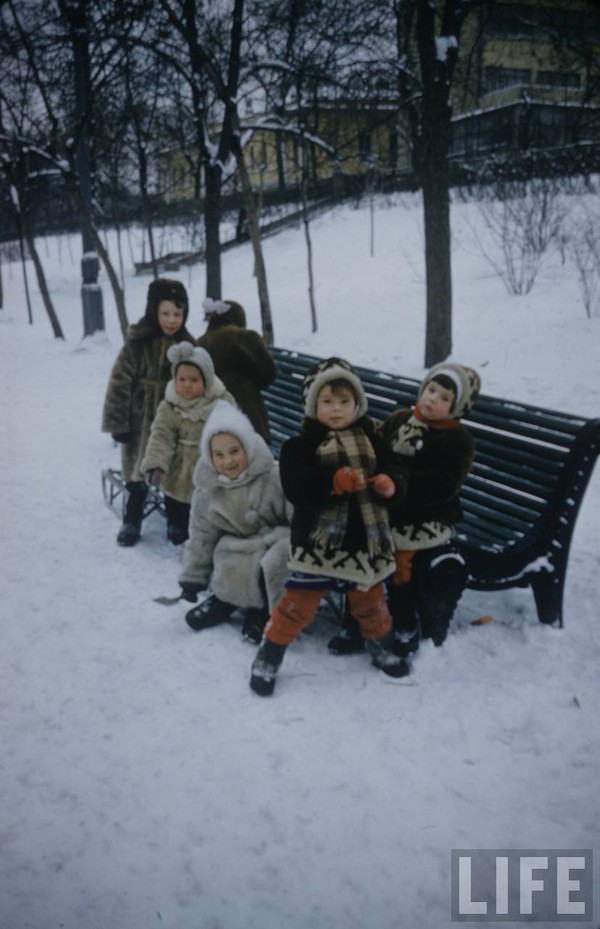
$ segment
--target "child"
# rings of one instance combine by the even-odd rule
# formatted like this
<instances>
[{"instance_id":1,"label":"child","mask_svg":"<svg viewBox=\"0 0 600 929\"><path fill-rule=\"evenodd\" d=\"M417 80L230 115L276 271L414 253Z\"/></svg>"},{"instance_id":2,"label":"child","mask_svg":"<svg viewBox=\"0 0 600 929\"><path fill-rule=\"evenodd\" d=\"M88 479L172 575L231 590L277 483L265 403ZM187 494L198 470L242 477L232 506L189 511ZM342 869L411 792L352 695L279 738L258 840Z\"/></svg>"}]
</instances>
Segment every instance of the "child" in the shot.
<instances>
[{"instance_id":1,"label":"child","mask_svg":"<svg viewBox=\"0 0 600 929\"><path fill-rule=\"evenodd\" d=\"M272 383L276 375L276 365L260 334L246 328L246 315L242 305L232 300L225 301L206 298L202 303L207 323L207 330L196 342L206 349L212 357L216 372L233 395L239 407L249 418L254 428L268 444L270 440L268 414L260 391Z\"/></svg>"},{"instance_id":2,"label":"child","mask_svg":"<svg viewBox=\"0 0 600 929\"><path fill-rule=\"evenodd\" d=\"M220 402L215 405L202 434L200 459L195 470L189 541L185 547L183 569L178 580L185 594L193 597L210 584L213 594L185 615L188 625L196 631L227 621L237 608L246 608L242 634L257 645L260 640L270 609L283 593L289 550L289 519L291 508L283 495L277 463L265 442L255 431L245 415L228 404Z\"/></svg>"},{"instance_id":3,"label":"child","mask_svg":"<svg viewBox=\"0 0 600 929\"><path fill-rule=\"evenodd\" d=\"M123 523L117 537L118 544L131 547L139 541L147 488L140 466L156 410L163 396L171 372L166 352L170 346L183 340L194 341L185 327L189 309L187 292L181 282L164 278L151 281L148 289L145 315L135 324L130 327L126 341L113 366L104 402L102 430L111 433L114 440L121 443L121 461L122 477L126 484L127 496Z\"/></svg>"},{"instance_id":4,"label":"child","mask_svg":"<svg viewBox=\"0 0 600 929\"><path fill-rule=\"evenodd\" d=\"M282 447L280 467L284 492L294 506L291 533L291 575L286 583L287 593L274 609L252 668L250 687L262 697L273 693L277 673L287 647L313 619L320 600L329 589L346 589L350 605L376 667L397 678L409 672L408 662L393 653L392 623L385 601L383 581L396 567L386 505L397 501L404 494L405 480L401 469L391 467L393 456L387 446L375 433L371 420L367 416L367 399L358 375L346 360L331 358L314 366L303 381L305 415L302 434L288 440Z\"/></svg>"},{"instance_id":5,"label":"child","mask_svg":"<svg viewBox=\"0 0 600 929\"><path fill-rule=\"evenodd\" d=\"M166 355L172 364L172 378L167 385L164 398L159 405L153 423L141 468L149 484L161 483L164 491L167 520L167 538L175 545L182 544L188 537L188 527L193 489L193 475L199 454L199 444L204 426L217 401L223 399L234 405L234 399L214 372L214 367L208 352L186 341L169 347Z\"/></svg>"},{"instance_id":6,"label":"child","mask_svg":"<svg viewBox=\"0 0 600 929\"><path fill-rule=\"evenodd\" d=\"M437 647L443 644L455 609L466 583L468 573L464 559L452 541L454 526L462 518L459 496L462 484L471 467L474 454L474 442L469 432L461 423L461 418L472 408L480 389L480 377L473 369L446 361L433 367L421 385L414 410L400 410L392 413L377 430L400 457L408 472L408 487L405 499L391 514L395 550L396 570L388 586L388 604L394 623L397 653L406 657L417 650L421 638L431 638ZM345 630L328 644L331 651L345 654L362 649L359 632L355 625L345 621Z\"/></svg>"}]
</instances>

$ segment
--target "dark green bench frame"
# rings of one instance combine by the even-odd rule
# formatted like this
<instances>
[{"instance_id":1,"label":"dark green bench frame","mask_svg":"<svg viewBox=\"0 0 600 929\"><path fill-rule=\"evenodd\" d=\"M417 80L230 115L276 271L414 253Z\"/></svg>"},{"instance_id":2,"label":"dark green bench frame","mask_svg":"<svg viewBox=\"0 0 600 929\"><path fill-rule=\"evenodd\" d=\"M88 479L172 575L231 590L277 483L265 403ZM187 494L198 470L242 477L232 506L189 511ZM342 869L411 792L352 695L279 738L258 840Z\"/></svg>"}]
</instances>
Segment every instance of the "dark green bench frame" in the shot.
<instances>
[{"instance_id":1,"label":"dark green bench frame","mask_svg":"<svg viewBox=\"0 0 600 929\"><path fill-rule=\"evenodd\" d=\"M531 587L540 622L563 626L563 596L570 545L578 511L600 450L600 419L589 419L481 394L465 422L476 442L475 463L460 495L464 518L457 528L457 542L466 559L469 571L468 588L479 590L499 590L516 587ZM321 359L285 349L271 348L279 369L275 382L262 393L269 413L272 449L277 456L284 441L298 432L303 413L301 383L309 368ZM415 401L420 382L415 380L355 366L369 398L369 415L381 422L393 409L410 407Z\"/></svg>"}]
</instances>

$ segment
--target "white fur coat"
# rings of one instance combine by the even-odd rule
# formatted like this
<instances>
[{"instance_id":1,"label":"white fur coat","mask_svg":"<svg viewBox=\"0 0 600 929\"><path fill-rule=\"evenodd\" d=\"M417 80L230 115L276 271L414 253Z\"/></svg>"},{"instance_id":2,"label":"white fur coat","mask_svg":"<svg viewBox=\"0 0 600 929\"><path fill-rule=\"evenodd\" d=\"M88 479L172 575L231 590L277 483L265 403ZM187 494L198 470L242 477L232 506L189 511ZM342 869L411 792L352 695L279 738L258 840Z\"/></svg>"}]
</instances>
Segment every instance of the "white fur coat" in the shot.
<instances>
[{"instance_id":1,"label":"white fur coat","mask_svg":"<svg viewBox=\"0 0 600 929\"><path fill-rule=\"evenodd\" d=\"M290 504L286 501L281 487L278 465L264 440L255 432L244 414L228 404L218 403L205 426L201 442L201 456L195 468L189 539L185 546L180 583L196 584L210 588L218 598L241 607L261 607L265 605L259 582L261 570L265 579L269 611L274 607L284 592L283 585L288 575ZM248 460L248 468L233 481L215 472L209 452L211 438L220 431L236 435L244 447Z\"/></svg>"}]
</instances>

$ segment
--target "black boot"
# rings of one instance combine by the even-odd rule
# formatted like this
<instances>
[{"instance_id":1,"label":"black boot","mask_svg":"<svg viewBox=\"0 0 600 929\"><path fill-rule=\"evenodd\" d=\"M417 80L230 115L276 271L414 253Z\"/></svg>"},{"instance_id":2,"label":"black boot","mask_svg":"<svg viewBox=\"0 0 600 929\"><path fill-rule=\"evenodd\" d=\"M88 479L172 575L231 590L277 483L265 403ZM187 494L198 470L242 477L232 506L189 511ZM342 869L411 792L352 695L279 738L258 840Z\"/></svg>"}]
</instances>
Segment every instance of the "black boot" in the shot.
<instances>
[{"instance_id":1,"label":"black boot","mask_svg":"<svg viewBox=\"0 0 600 929\"><path fill-rule=\"evenodd\" d=\"M245 613L245 616L242 628L242 636L249 641L257 645L260 643L265 626L269 618L269 611L265 608L248 608Z\"/></svg>"},{"instance_id":2,"label":"black boot","mask_svg":"<svg viewBox=\"0 0 600 929\"><path fill-rule=\"evenodd\" d=\"M185 617L187 624L195 631L200 631L209 628L227 621L238 607L230 603L220 600L213 594L197 606L190 610Z\"/></svg>"},{"instance_id":3,"label":"black boot","mask_svg":"<svg viewBox=\"0 0 600 929\"><path fill-rule=\"evenodd\" d=\"M468 570L464 559L460 553L449 547L447 554L438 556L429 563L426 562L418 567L417 580L417 596L423 638L430 638L437 647L441 646L446 639L450 623L468 579Z\"/></svg>"},{"instance_id":4,"label":"black boot","mask_svg":"<svg viewBox=\"0 0 600 929\"><path fill-rule=\"evenodd\" d=\"M189 533L188 528L191 505L177 500L170 496L165 494L165 508L167 520L167 538L173 545L182 545L189 537Z\"/></svg>"},{"instance_id":5,"label":"black boot","mask_svg":"<svg viewBox=\"0 0 600 929\"><path fill-rule=\"evenodd\" d=\"M250 688L260 696L273 695L277 674L285 653L287 646L274 643L264 637L257 653L252 666L250 682Z\"/></svg>"},{"instance_id":6,"label":"black boot","mask_svg":"<svg viewBox=\"0 0 600 929\"><path fill-rule=\"evenodd\" d=\"M370 640L365 641L366 649L370 653L373 665L388 675L395 678L400 678L410 674L410 664L407 659L396 654L394 650L395 643L393 633L389 632L386 636L378 639Z\"/></svg>"},{"instance_id":7,"label":"black boot","mask_svg":"<svg viewBox=\"0 0 600 929\"><path fill-rule=\"evenodd\" d=\"M327 647L333 654L344 655L356 654L364 651L364 641L361 634L359 623L352 615L349 608L348 598L346 597L345 607L342 627L342 631L329 640Z\"/></svg>"},{"instance_id":8,"label":"black boot","mask_svg":"<svg viewBox=\"0 0 600 929\"><path fill-rule=\"evenodd\" d=\"M125 505L123 523L117 537L118 544L124 547L130 547L136 544L140 538L144 507L148 489L146 483L142 482L127 482L125 486L127 493Z\"/></svg>"},{"instance_id":9,"label":"black boot","mask_svg":"<svg viewBox=\"0 0 600 929\"><path fill-rule=\"evenodd\" d=\"M395 653L401 657L407 658L418 650L420 642L420 630L418 617L416 609L413 585L409 583L400 586L390 585L388 589L388 608L392 617L395 643L394 648Z\"/></svg>"}]
</instances>

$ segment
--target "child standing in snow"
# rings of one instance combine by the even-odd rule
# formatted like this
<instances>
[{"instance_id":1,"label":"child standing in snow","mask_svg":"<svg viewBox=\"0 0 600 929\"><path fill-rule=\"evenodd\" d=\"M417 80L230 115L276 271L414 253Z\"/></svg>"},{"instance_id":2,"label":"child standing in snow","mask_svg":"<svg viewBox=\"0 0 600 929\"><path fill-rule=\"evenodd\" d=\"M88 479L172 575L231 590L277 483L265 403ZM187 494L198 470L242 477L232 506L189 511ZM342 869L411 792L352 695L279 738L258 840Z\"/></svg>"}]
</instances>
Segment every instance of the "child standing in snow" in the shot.
<instances>
[{"instance_id":1,"label":"child standing in snow","mask_svg":"<svg viewBox=\"0 0 600 929\"><path fill-rule=\"evenodd\" d=\"M473 369L445 361L431 369L422 383L414 410L395 410L377 430L396 452L408 473L408 489L403 503L391 512L396 568L388 587L388 604L394 623L397 653L406 657L417 650L421 638L431 638L436 646L443 645L455 608L466 585L468 573L464 558L452 541L454 526L462 518L459 497L462 484L472 465L474 453L474 443L471 435L461 422L461 418L472 408L480 389L480 377ZM362 650L363 646L357 625L346 619L342 633L330 640L330 651L346 654Z\"/></svg>"},{"instance_id":2,"label":"child standing in snow","mask_svg":"<svg viewBox=\"0 0 600 929\"><path fill-rule=\"evenodd\" d=\"M166 386L165 397L158 406L141 466L149 485L161 483L164 491L167 520L167 538L175 545L182 544L188 537L188 527L193 489L193 475L199 454L199 445L205 423L218 400L225 400L234 405L234 399L214 372L214 367L208 352L186 341L168 348L167 356L172 365L172 378Z\"/></svg>"},{"instance_id":3,"label":"child standing in snow","mask_svg":"<svg viewBox=\"0 0 600 929\"><path fill-rule=\"evenodd\" d=\"M227 621L236 609L244 608L245 618L241 634L258 645L271 606L280 598L286 576L289 550L289 507L282 491L277 463L265 442L254 430L247 416L228 404L220 402L215 405L202 433L200 458L195 470L189 541L185 547L183 569L178 580L185 594L193 597L210 585L212 594L185 616L188 624L195 632Z\"/></svg>"},{"instance_id":4,"label":"child standing in snow","mask_svg":"<svg viewBox=\"0 0 600 929\"><path fill-rule=\"evenodd\" d=\"M145 314L138 323L130 327L126 341L113 366L104 402L102 422L102 430L111 433L114 440L121 444L121 469L127 492L124 520L117 537L118 545L134 546L140 537L144 506L148 488L140 466L156 410L163 397L170 374L170 365L166 355L169 347L183 340L194 341L185 327L189 309L187 291L179 281L160 278L149 284Z\"/></svg>"},{"instance_id":5,"label":"child standing in snow","mask_svg":"<svg viewBox=\"0 0 600 929\"><path fill-rule=\"evenodd\" d=\"M347 361L333 357L314 366L302 382L306 415L302 434L288 440L282 447L280 467L284 492L294 507L291 532L291 574L286 583L287 593L274 609L252 668L250 687L261 696L271 695L286 648L313 619L322 596L329 590L346 590L352 613L358 622L375 666L395 678L409 673L409 663L394 654L391 618L386 605L383 580L396 569L387 506L403 497L406 482L401 469L393 467L393 455L384 441L375 434L374 425L367 416L367 399L359 376Z\"/></svg>"}]
</instances>

